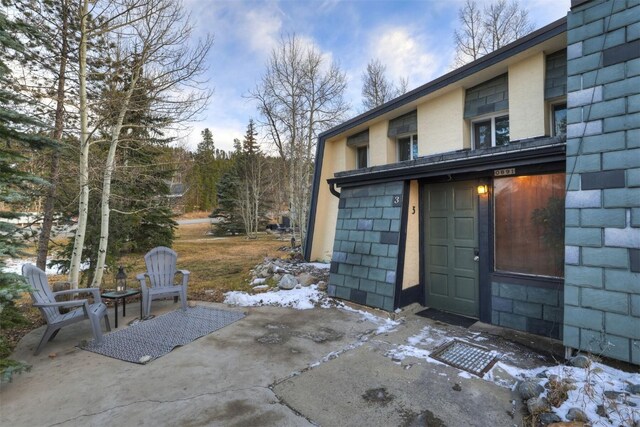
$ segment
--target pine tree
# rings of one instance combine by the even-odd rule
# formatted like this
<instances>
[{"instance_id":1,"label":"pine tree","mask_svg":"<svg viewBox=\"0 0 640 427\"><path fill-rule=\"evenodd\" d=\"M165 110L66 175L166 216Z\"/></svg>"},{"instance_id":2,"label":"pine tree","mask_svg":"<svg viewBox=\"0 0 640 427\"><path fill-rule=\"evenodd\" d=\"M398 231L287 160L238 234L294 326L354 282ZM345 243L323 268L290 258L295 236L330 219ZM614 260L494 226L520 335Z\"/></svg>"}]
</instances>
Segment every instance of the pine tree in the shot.
<instances>
[{"instance_id":1,"label":"pine tree","mask_svg":"<svg viewBox=\"0 0 640 427\"><path fill-rule=\"evenodd\" d=\"M29 102L18 92L14 90L14 82L9 63L18 64L26 67L32 59L30 50L40 42L38 33L31 26L11 20L0 8L0 106L0 184L0 204L4 205L0 213L0 279L0 328L4 329L20 322L22 318L14 303L21 293L28 289L21 276L6 272L4 258L20 255L20 249L23 245L23 239L17 227L6 220L20 217L19 213L9 211L8 207L28 200L31 185L41 183L39 178L23 171L21 167L29 158L32 152L51 145L51 140L41 135L42 125L31 113L38 107L33 102ZM10 350L0 336L0 380L9 381L14 373L18 373L27 368L24 364L8 359Z\"/></svg>"}]
</instances>

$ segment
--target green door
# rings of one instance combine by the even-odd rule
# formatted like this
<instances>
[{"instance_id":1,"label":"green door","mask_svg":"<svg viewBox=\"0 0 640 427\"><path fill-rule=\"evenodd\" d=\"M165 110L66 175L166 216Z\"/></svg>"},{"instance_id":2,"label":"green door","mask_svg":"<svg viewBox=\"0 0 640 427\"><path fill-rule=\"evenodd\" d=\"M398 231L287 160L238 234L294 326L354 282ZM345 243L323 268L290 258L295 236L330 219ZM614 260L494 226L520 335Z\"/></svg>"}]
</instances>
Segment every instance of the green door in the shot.
<instances>
[{"instance_id":1,"label":"green door","mask_svg":"<svg viewBox=\"0 0 640 427\"><path fill-rule=\"evenodd\" d=\"M425 261L426 306L471 317L479 317L479 288L477 251L478 245L476 180L442 184L428 184L423 187L426 202L425 217L426 247L424 251Z\"/></svg>"}]
</instances>

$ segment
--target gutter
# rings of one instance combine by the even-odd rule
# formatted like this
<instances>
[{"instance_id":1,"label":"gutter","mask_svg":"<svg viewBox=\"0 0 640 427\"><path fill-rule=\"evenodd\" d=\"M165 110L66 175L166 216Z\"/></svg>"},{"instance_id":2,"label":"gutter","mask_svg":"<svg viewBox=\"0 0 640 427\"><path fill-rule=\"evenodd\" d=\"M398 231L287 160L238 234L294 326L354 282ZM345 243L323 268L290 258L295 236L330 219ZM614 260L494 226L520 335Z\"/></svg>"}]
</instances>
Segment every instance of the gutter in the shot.
<instances>
[{"instance_id":1,"label":"gutter","mask_svg":"<svg viewBox=\"0 0 640 427\"><path fill-rule=\"evenodd\" d=\"M487 68L521 52L567 31L567 18L563 17L479 59L463 66L378 107L362 114L320 134L318 140L316 148L315 163L309 217L303 251L304 259L310 261L317 210L317 199L320 185L324 151L326 140L340 134L409 103L416 100Z\"/></svg>"}]
</instances>

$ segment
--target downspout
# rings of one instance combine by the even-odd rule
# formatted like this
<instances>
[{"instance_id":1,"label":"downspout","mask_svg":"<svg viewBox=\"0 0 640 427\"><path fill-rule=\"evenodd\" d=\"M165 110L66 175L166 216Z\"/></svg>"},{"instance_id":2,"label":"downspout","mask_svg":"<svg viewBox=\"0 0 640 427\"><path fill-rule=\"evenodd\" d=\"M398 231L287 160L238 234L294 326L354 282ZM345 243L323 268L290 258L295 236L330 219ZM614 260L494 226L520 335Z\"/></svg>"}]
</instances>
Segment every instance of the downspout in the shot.
<instances>
[{"instance_id":1,"label":"downspout","mask_svg":"<svg viewBox=\"0 0 640 427\"><path fill-rule=\"evenodd\" d=\"M329 190L333 196L334 195L336 198L340 199L340 197L341 193L336 190L335 182L331 182L330 184L329 182Z\"/></svg>"}]
</instances>

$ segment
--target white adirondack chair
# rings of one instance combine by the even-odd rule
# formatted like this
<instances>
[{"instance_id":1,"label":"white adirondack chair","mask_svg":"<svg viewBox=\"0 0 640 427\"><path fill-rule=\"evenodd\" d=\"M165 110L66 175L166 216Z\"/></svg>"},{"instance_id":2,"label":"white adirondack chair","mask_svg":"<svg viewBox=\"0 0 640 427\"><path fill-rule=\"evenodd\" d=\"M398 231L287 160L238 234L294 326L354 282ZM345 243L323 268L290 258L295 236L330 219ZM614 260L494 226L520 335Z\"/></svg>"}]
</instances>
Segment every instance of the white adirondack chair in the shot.
<instances>
[{"instance_id":1,"label":"white adirondack chair","mask_svg":"<svg viewBox=\"0 0 640 427\"><path fill-rule=\"evenodd\" d=\"M46 274L33 264L25 264L22 268L22 274L32 288L30 292L34 307L38 307L47 323L47 327L33 355L38 355L46 343L54 339L61 328L70 324L89 319L96 342L101 343L103 339L100 321L103 316L107 331L111 331L106 306L101 300L99 288L85 288L52 292L49 286ZM57 302L55 296L88 293L93 294L94 302L90 303L85 299ZM62 307L75 309L63 314L59 311Z\"/></svg>"},{"instance_id":2,"label":"white adirondack chair","mask_svg":"<svg viewBox=\"0 0 640 427\"><path fill-rule=\"evenodd\" d=\"M143 300L144 317L149 316L151 309L151 300L173 296L181 299L182 310L186 310L187 304L187 288L190 272L186 270L176 270L177 256L176 252L166 247L161 246L152 249L144 256L147 272L136 276L139 281ZM175 284L175 277L179 272L182 276L181 283Z\"/></svg>"}]
</instances>

